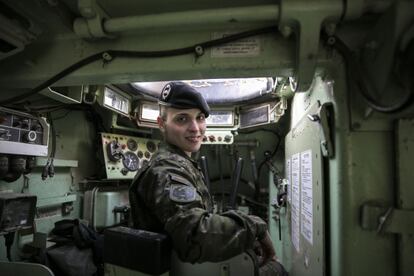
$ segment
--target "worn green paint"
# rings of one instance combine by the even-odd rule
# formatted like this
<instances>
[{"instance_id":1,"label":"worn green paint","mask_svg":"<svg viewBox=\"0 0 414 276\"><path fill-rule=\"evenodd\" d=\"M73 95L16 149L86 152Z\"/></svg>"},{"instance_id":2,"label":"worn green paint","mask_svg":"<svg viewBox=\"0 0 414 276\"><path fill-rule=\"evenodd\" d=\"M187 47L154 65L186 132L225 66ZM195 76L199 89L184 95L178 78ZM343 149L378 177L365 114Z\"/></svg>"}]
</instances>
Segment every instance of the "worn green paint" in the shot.
<instances>
[{"instance_id":1,"label":"worn green paint","mask_svg":"<svg viewBox=\"0 0 414 276\"><path fill-rule=\"evenodd\" d=\"M413 197L414 191L413 181L414 177L414 172L412 163L412 159L414 152L414 119L403 119L398 121L396 129L397 141L396 153L397 163L397 172L396 207L414 212L414 201ZM405 276L411 275L414 269L414 264L412 261L414 258L414 238L412 232L410 233L412 234L398 235L398 252L399 256L398 263L398 267L400 275ZM411 228L414 228L414 224L411 224Z\"/></svg>"}]
</instances>

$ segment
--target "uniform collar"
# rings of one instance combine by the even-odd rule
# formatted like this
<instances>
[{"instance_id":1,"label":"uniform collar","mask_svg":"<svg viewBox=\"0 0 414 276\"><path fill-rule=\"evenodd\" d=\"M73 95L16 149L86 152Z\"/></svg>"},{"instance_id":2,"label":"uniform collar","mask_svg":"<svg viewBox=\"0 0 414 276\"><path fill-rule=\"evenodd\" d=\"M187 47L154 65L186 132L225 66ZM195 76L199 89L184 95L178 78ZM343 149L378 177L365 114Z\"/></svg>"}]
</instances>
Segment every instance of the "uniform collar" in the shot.
<instances>
[{"instance_id":1,"label":"uniform collar","mask_svg":"<svg viewBox=\"0 0 414 276\"><path fill-rule=\"evenodd\" d=\"M187 159L191 162L197 167L198 167L198 163L193 159L187 155L184 151L175 145L166 142L162 142L160 148L179 155Z\"/></svg>"}]
</instances>

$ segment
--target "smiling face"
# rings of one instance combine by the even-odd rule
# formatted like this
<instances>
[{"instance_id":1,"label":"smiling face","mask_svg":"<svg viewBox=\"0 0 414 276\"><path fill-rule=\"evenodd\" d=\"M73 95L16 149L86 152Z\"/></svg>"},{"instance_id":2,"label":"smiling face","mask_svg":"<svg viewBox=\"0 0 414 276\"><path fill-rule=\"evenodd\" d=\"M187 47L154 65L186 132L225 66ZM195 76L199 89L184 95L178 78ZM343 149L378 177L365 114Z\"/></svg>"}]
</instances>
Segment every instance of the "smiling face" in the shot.
<instances>
[{"instance_id":1,"label":"smiling face","mask_svg":"<svg viewBox=\"0 0 414 276\"><path fill-rule=\"evenodd\" d=\"M167 142L176 146L183 150L190 157L192 152L196 152L199 150L203 139L206 127L205 116L198 108L188 109L183 110L169 107L164 112L160 112L162 117L158 117L157 121L166 141Z\"/></svg>"}]
</instances>

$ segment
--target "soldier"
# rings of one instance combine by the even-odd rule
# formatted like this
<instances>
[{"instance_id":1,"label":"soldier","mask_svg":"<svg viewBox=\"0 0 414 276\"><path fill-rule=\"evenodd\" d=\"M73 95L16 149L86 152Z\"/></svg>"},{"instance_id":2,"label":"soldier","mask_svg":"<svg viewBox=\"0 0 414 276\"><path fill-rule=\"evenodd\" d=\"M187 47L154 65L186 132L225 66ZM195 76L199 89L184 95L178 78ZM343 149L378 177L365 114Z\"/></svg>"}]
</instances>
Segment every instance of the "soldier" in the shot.
<instances>
[{"instance_id":1,"label":"soldier","mask_svg":"<svg viewBox=\"0 0 414 276\"><path fill-rule=\"evenodd\" d=\"M147 165L143 166L136 176L130 189L130 198L133 223L135 228L156 232L167 233L171 238L173 246L179 258L185 262L198 263L223 261L250 249L257 243L262 254L262 262L264 270L274 271L273 275L278 275L278 271L285 271L276 261L275 252L267 230L267 224L258 217L244 214L233 210L218 214L213 214L213 201L206 187L203 175L198 165L191 157L191 153L197 152L200 148L206 127L205 118L209 116L210 109L202 95L192 87L182 82L171 82L164 87L159 99L160 109L160 115L157 120L160 129L164 137L164 143ZM264 266L273 262L273 268Z\"/></svg>"}]
</instances>

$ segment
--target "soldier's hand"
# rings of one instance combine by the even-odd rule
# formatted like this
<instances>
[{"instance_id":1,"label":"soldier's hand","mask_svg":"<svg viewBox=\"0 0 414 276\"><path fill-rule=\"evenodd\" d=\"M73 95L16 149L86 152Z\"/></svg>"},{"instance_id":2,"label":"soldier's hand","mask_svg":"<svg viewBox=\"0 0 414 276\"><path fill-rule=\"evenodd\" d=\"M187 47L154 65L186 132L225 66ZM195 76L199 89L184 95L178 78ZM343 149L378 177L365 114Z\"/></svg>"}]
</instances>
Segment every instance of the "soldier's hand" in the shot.
<instances>
[{"instance_id":1,"label":"soldier's hand","mask_svg":"<svg viewBox=\"0 0 414 276\"><path fill-rule=\"evenodd\" d=\"M262 260L259 266L263 266L264 265L270 261L276 261L276 255L275 250L272 243L269 232L266 232L266 234L263 239L259 240L260 245L262 250L261 249L262 256L261 257Z\"/></svg>"}]
</instances>

